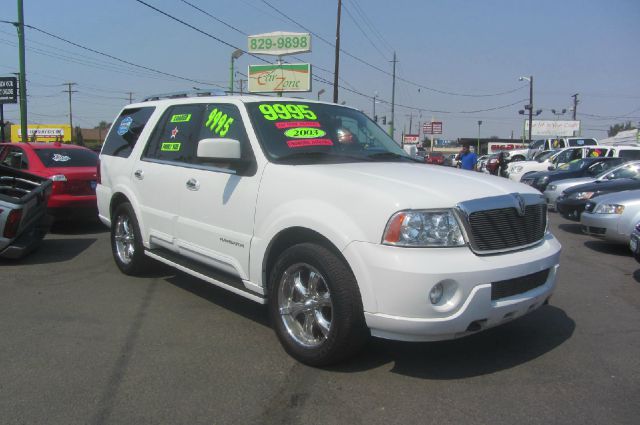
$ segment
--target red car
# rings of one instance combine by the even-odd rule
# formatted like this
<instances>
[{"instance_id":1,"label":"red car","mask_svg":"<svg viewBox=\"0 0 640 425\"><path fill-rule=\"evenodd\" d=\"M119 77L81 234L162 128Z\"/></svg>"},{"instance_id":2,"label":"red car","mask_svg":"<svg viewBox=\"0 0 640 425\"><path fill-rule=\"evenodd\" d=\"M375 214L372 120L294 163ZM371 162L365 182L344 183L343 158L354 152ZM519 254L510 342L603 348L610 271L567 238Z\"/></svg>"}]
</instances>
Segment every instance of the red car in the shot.
<instances>
[{"instance_id":1,"label":"red car","mask_svg":"<svg viewBox=\"0 0 640 425\"><path fill-rule=\"evenodd\" d=\"M56 142L57 143L0 143L0 164L13 168L26 171L53 180L52 192L48 202L49 213L55 218L59 219L97 216L96 185L97 175L98 155L89 149L84 147Z\"/></svg>"},{"instance_id":2,"label":"red car","mask_svg":"<svg viewBox=\"0 0 640 425\"><path fill-rule=\"evenodd\" d=\"M429 164L442 165L444 165L445 159L445 155L439 152L431 152L425 162Z\"/></svg>"}]
</instances>

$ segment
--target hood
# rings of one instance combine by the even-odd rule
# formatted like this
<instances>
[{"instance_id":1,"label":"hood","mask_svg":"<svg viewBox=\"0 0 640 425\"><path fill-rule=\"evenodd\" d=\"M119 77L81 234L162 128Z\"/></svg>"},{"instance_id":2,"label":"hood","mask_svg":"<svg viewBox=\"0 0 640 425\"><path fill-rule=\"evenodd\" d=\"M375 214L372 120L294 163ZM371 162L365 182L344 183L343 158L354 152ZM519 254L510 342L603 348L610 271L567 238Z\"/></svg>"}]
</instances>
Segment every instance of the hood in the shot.
<instances>
[{"instance_id":1,"label":"hood","mask_svg":"<svg viewBox=\"0 0 640 425\"><path fill-rule=\"evenodd\" d=\"M608 203L619 204L623 205L636 204L640 203L640 188L635 190L628 190L620 191L603 195L597 198L597 203Z\"/></svg>"},{"instance_id":2,"label":"hood","mask_svg":"<svg viewBox=\"0 0 640 425\"><path fill-rule=\"evenodd\" d=\"M624 190L629 190L640 189L640 180L630 179L616 179L614 180L610 180L596 181L591 183L581 184L570 188L565 191L568 194L576 192L616 192Z\"/></svg>"},{"instance_id":3,"label":"hood","mask_svg":"<svg viewBox=\"0 0 640 425\"><path fill-rule=\"evenodd\" d=\"M565 189L576 185L594 182L596 178L590 177L581 177L579 178L563 179L552 182L560 189Z\"/></svg>"}]
</instances>

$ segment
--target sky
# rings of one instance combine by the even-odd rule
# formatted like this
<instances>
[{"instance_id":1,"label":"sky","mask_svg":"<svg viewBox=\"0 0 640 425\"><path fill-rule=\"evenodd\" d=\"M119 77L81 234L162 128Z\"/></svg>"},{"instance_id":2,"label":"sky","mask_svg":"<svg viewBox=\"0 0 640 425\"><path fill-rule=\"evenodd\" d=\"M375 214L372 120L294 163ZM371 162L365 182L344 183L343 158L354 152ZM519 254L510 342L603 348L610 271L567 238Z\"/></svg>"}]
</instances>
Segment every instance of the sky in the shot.
<instances>
[{"instance_id":1,"label":"sky","mask_svg":"<svg viewBox=\"0 0 640 425\"><path fill-rule=\"evenodd\" d=\"M640 122L640 0L404 0L342 0L339 100L372 116L374 97L377 116L391 118L393 53L396 53L395 136L399 141L402 132L418 132L418 123L433 119L443 122L443 138L482 137L521 138L524 116L517 113L529 102L529 83L517 77L533 76L533 109L542 109L539 119L571 119L572 95L578 93L577 119L581 121L582 135L605 139L608 126L625 121ZM235 48L247 49L247 35L277 31L312 32L312 52L285 57L287 63L309 62L313 68L312 92L294 95L316 99L320 90L324 89L321 100L332 101L337 0L143 0L166 16L137 0L23 0L25 23L35 28L26 28L26 63L29 123L68 123L69 109L65 83L73 81L73 124L92 129L101 121L111 122L129 99L129 91L134 101L155 94L218 86L228 89L230 57ZM16 29L11 24L0 23L0 76L10 76L19 69ZM247 65L264 63L246 53L236 61L236 79L246 79ZM13 22L17 20L16 1L4 0L0 20ZM4 105L5 119L19 123L18 105ZM554 115L551 110L568 110L564 115ZM272 63L275 57L261 56Z\"/></svg>"}]
</instances>

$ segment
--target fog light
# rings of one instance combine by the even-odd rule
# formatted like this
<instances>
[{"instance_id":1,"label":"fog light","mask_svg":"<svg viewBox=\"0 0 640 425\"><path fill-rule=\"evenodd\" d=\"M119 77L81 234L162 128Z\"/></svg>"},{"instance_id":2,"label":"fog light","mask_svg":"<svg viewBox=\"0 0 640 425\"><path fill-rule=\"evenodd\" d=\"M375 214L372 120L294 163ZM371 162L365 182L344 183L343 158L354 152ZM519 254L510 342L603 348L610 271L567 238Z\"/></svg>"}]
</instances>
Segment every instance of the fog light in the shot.
<instances>
[{"instance_id":1,"label":"fog light","mask_svg":"<svg viewBox=\"0 0 640 425\"><path fill-rule=\"evenodd\" d=\"M437 283L431 290L429 294L429 297L432 304L438 304L441 300L444 293L443 286L441 283Z\"/></svg>"}]
</instances>

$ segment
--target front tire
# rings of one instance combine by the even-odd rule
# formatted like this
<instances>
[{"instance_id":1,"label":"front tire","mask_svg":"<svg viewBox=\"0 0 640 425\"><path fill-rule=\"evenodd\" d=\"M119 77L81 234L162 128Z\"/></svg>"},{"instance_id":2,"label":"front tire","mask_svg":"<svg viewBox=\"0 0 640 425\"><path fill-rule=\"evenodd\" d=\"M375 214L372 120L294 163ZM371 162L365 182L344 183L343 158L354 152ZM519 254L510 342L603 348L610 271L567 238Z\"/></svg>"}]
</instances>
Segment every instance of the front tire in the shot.
<instances>
[{"instance_id":1,"label":"front tire","mask_svg":"<svg viewBox=\"0 0 640 425\"><path fill-rule=\"evenodd\" d=\"M138 223L133 208L130 203L123 203L116 207L112 217L111 232L111 244L113 256L117 266L124 273L128 275L138 275L146 271L149 261L144 252L144 248Z\"/></svg>"},{"instance_id":2,"label":"front tire","mask_svg":"<svg viewBox=\"0 0 640 425\"><path fill-rule=\"evenodd\" d=\"M310 366L324 366L336 363L355 355L367 340L369 333L365 323L361 298L355 278L345 262L325 247L311 243L302 243L289 248L281 254L271 272L269 296L269 313L275 332L286 351L297 360Z\"/></svg>"}]
</instances>

